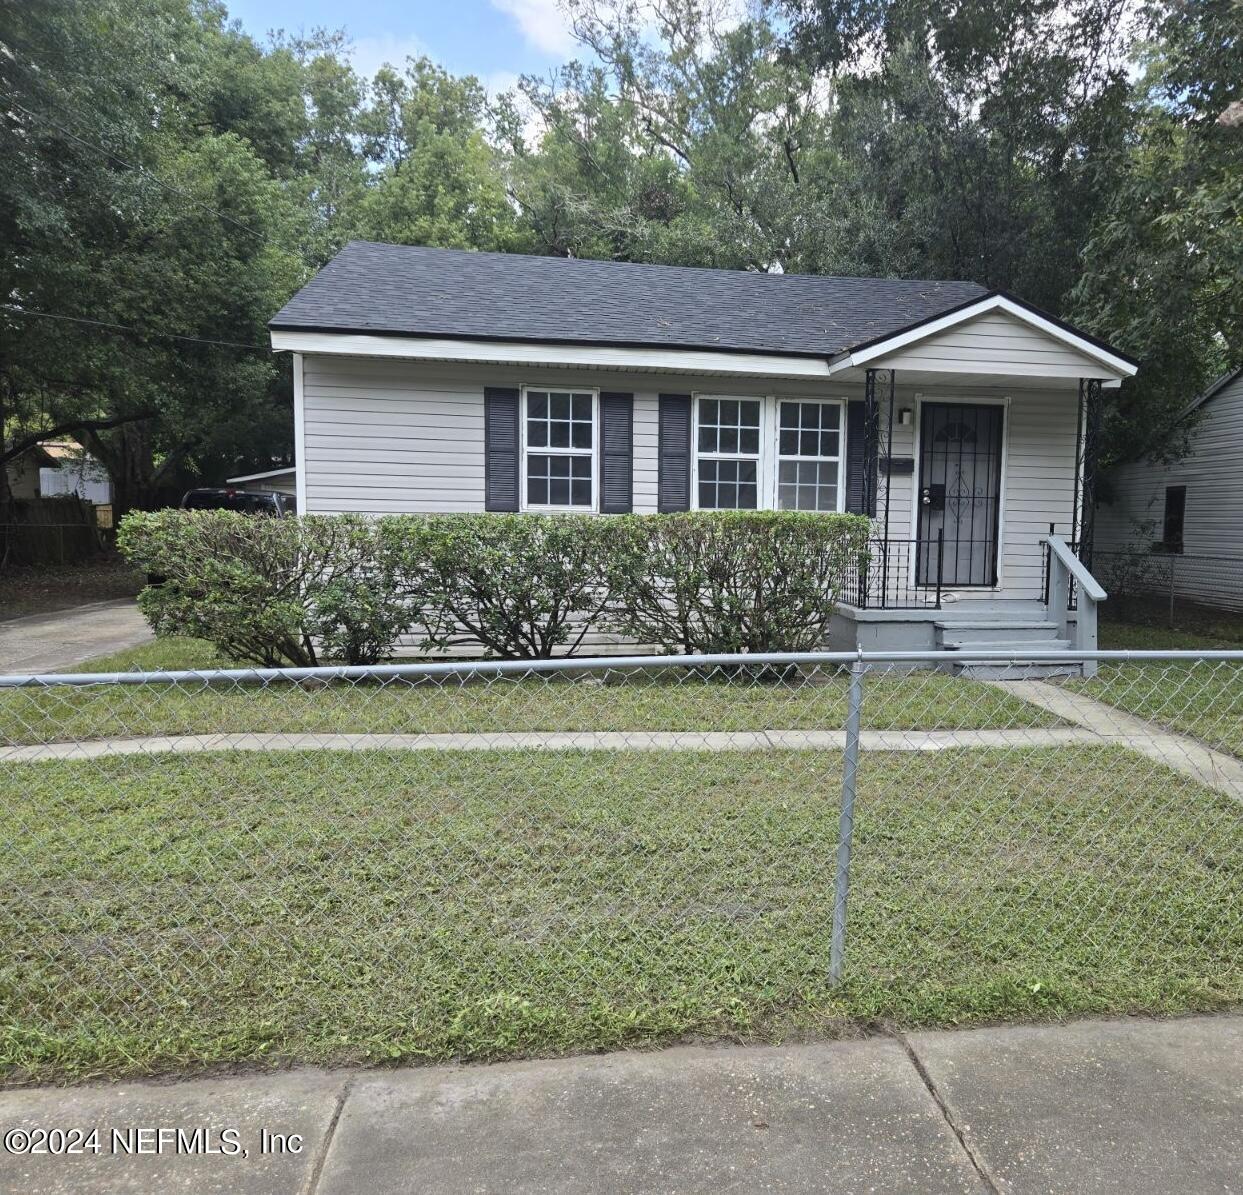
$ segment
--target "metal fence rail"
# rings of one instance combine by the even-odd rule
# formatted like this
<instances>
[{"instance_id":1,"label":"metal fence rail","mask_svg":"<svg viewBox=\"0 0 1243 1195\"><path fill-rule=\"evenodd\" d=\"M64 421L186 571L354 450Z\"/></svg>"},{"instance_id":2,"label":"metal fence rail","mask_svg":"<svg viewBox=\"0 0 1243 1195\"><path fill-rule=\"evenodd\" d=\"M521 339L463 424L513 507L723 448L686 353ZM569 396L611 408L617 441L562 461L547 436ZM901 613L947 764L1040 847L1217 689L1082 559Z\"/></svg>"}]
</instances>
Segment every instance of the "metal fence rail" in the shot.
<instances>
[{"instance_id":1,"label":"metal fence rail","mask_svg":"<svg viewBox=\"0 0 1243 1195\"><path fill-rule=\"evenodd\" d=\"M1193 553L1154 552L1145 550L1098 550L1094 554L1094 566L1116 603L1145 609L1172 627L1194 623L1197 618L1217 612L1243 613L1243 558Z\"/></svg>"},{"instance_id":2,"label":"metal fence rail","mask_svg":"<svg viewBox=\"0 0 1243 1195\"><path fill-rule=\"evenodd\" d=\"M86 1071L119 1053L143 1066L196 1050L221 1060L269 1050L318 1059L355 1046L378 1055L493 1056L697 1030L745 1030L797 1012L929 1021L1057 1000L1086 1009L1243 998L1243 653L1039 653L1016 660L959 652L450 662L353 668L0 677L0 986L5 1004L0 1063L36 1074L72 1055ZM1075 675L1089 657L1100 666L1095 679Z\"/></svg>"}]
</instances>

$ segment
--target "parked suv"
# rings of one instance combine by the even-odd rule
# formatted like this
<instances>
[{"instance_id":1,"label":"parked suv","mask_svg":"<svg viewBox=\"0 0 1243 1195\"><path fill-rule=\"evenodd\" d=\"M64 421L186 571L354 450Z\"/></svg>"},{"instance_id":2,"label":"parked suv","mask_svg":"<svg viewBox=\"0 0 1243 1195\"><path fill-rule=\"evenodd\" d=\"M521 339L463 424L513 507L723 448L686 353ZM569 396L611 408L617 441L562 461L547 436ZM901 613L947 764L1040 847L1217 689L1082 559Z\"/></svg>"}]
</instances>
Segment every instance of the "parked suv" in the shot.
<instances>
[{"instance_id":1,"label":"parked suv","mask_svg":"<svg viewBox=\"0 0 1243 1195\"><path fill-rule=\"evenodd\" d=\"M296 514L296 502L294 496L274 491L251 491L222 488L201 488L186 492L181 503L182 509L205 510L218 509L280 517Z\"/></svg>"}]
</instances>

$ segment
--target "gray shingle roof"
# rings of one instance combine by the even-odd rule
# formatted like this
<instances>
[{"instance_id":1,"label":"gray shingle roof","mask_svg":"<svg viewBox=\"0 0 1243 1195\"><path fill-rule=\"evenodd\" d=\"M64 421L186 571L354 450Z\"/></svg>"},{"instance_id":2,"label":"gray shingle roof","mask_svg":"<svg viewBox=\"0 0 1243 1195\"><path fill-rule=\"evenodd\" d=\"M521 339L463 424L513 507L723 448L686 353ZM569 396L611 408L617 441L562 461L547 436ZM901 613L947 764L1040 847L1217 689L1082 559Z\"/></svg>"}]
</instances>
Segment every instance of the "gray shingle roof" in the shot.
<instances>
[{"instance_id":1,"label":"gray shingle roof","mask_svg":"<svg viewBox=\"0 0 1243 1195\"><path fill-rule=\"evenodd\" d=\"M450 250L352 241L269 322L272 329L688 348L830 356L941 314L989 293L974 283L788 275Z\"/></svg>"}]
</instances>

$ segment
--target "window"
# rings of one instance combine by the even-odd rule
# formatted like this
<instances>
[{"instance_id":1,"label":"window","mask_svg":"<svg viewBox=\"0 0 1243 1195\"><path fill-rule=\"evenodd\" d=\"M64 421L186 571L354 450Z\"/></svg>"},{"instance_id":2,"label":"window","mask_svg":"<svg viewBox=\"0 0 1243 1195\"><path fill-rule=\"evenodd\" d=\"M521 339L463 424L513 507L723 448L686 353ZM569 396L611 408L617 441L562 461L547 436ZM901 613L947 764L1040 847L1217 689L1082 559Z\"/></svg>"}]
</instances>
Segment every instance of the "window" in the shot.
<instances>
[{"instance_id":1,"label":"window","mask_svg":"<svg viewBox=\"0 0 1243 1195\"><path fill-rule=\"evenodd\" d=\"M842 509L843 403L839 400L806 400L701 396L696 399L695 436L696 506L700 509L780 509L831 512Z\"/></svg>"},{"instance_id":2,"label":"window","mask_svg":"<svg viewBox=\"0 0 1243 1195\"><path fill-rule=\"evenodd\" d=\"M839 403L781 401L778 405L778 469L777 508L785 510L838 511L841 452L841 407Z\"/></svg>"},{"instance_id":3,"label":"window","mask_svg":"<svg viewBox=\"0 0 1243 1195\"><path fill-rule=\"evenodd\" d=\"M702 509L757 509L759 505L759 489L761 401L757 399L700 398L698 403L697 452L698 474L698 506Z\"/></svg>"},{"instance_id":4,"label":"window","mask_svg":"<svg viewBox=\"0 0 1243 1195\"><path fill-rule=\"evenodd\" d=\"M1184 527L1187 486L1172 486L1165 489L1162 548L1165 552L1182 554L1184 550Z\"/></svg>"},{"instance_id":5,"label":"window","mask_svg":"<svg viewBox=\"0 0 1243 1195\"><path fill-rule=\"evenodd\" d=\"M595 465L594 461L596 396L593 391L562 391L529 389L525 393L524 442L525 507L532 508L595 509Z\"/></svg>"}]
</instances>

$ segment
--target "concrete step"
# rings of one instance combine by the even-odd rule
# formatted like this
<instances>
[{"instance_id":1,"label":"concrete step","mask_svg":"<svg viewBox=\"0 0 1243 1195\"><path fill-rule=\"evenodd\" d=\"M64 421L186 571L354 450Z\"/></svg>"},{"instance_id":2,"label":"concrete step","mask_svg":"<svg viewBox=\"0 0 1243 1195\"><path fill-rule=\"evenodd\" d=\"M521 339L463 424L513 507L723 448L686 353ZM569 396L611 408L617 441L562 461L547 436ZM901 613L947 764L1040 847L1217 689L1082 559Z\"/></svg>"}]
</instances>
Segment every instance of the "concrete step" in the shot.
<instances>
[{"instance_id":1,"label":"concrete step","mask_svg":"<svg viewBox=\"0 0 1243 1195\"><path fill-rule=\"evenodd\" d=\"M973 663L965 662L952 665L949 671L954 674L982 680L1024 680L1050 677L1073 676L1082 676L1082 665L1077 663L1058 664L1054 663L1045 664Z\"/></svg>"},{"instance_id":2,"label":"concrete step","mask_svg":"<svg viewBox=\"0 0 1243 1195\"><path fill-rule=\"evenodd\" d=\"M991 646L997 644L1048 644L1058 640L1060 627L1057 623L1035 619L984 620L944 622L935 622L935 641L938 647L961 649L976 646Z\"/></svg>"},{"instance_id":3,"label":"concrete step","mask_svg":"<svg viewBox=\"0 0 1243 1195\"><path fill-rule=\"evenodd\" d=\"M1042 619L1006 618L992 618L990 619L974 619L936 620L935 624L938 629L959 631L966 630L1010 630L1027 629L1056 631L1059 624Z\"/></svg>"},{"instance_id":4,"label":"concrete step","mask_svg":"<svg viewBox=\"0 0 1243 1195\"><path fill-rule=\"evenodd\" d=\"M1035 638L1023 640L1004 639L942 638L941 647L947 650L996 651L998 656L1008 658L1013 655L1021 655L1025 652L1040 651L1068 651L1072 645L1070 640L1059 638Z\"/></svg>"}]
</instances>

